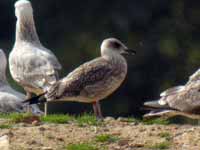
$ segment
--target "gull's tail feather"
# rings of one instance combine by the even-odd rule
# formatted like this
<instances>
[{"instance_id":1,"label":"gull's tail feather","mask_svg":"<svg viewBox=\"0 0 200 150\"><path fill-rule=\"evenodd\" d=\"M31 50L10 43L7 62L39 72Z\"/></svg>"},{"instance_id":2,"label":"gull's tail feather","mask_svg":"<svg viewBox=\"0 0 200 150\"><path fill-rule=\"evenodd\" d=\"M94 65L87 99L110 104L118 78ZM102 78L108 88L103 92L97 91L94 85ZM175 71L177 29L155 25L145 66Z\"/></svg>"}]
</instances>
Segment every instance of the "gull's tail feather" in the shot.
<instances>
[{"instance_id":1,"label":"gull's tail feather","mask_svg":"<svg viewBox=\"0 0 200 150\"><path fill-rule=\"evenodd\" d=\"M160 101L154 100L156 101L148 101L144 103L144 107L146 108L150 108L154 109L152 108L157 109L155 108L160 109L167 109L171 108L167 105L169 104L161 104Z\"/></svg>"},{"instance_id":2,"label":"gull's tail feather","mask_svg":"<svg viewBox=\"0 0 200 150\"><path fill-rule=\"evenodd\" d=\"M45 97L45 93L41 94L37 96L33 97L30 99L24 101L21 103L25 103L31 105L33 104L44 103L47 101Z\"/></svg>"}]
</instances>

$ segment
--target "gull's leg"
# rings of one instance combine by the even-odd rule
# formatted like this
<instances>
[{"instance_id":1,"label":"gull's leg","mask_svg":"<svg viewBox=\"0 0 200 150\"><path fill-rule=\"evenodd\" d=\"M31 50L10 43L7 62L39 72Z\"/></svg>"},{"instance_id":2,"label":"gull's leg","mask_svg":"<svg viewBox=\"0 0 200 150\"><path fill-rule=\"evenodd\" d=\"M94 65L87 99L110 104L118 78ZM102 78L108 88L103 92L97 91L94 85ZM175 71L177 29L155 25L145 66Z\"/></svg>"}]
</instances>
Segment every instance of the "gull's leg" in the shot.
<instances>
[{"instance_id":1,"label":"gull's leg","mask_svg":"<svg viewBox=\"0 0 200 150\"><path fill-rule=\"evenodd\" d=\"M99 101L97 101L96 104L98 115L98 119L102 120L103 118L102 111L101 110L101 106Z\"/></svg>"},{"instance_id":2,"label":"gull's leg","mask_svg":"<svg viewBox=\"0 0 200 150\"><path fill-rule=\"evenodd\" d=\"M44 115L47 116L48 110L48 105L46 101L44 104Z\"/></svg>"},{"instance_id":3,"label":"gull's leg","mask_svg":"<svg viewBox=\"0 0 200 150\"><path fill-rule=\"evenodd\" d=\"M96 117L98 120L102 120L103 118L100 105L99 101L95 101L94 103L93 101L93 107L94 113Z\"/></svg>"},{"instance_id":4,"label":"gull's leg","mask_svg":"<svg viewBox=\"0 0 200 150\"><path fill-rule=\"evenodd\" d=\"M31 98L32 98L32 94L30 92L26 91L26 98L27 100ZM28 108L27 112L30 113L32 113L31 108L31 106L29 105L27 106Z\"/></svg>"},{"instance_id":5,"label":"gull's leg","mask_svg":"<svg viewBox=\"0 0 200 150\"><path fill-rule=\"evenodd\" d=\"M97 105L96 101L91 104L93 104L93 108L95 116L98 118L98 114Z\"/></svg>"}]
</instances>

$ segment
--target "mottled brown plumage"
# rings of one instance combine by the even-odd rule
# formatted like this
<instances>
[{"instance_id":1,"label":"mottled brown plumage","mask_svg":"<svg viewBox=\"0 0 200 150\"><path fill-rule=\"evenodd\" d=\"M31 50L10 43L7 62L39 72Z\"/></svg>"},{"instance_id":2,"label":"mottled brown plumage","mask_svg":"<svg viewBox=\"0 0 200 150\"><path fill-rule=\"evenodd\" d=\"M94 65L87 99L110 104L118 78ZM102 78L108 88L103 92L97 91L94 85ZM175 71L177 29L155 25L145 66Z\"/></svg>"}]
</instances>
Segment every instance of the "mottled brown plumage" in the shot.
<instances>
[{"instance_id":1,"label":"mottled brown plumage","mask_svg":"<svg viewBox=\"0 0 200 150\"><path fill-rule=\"evenodd\" d=\"M125 59L121 54L127 53L134 52L129 49L120 41L114 38L110 38L105 40L104 40L101 46L101 56L91 61L85 63L77 68L64 78L60 80L49 89L45 95L48 101L73 101L89 103L93 103L94 111L97 117L102 117L99 101L105 98L114 92L121 84L124 80L126 76L127 72L127 63ZM32 103L36 99L32 99Z\"/></svg>"},{"instance_id":2,"label":"mottled brown plumage","mask_svg":"<svg viewBox=\"0 0 200 150\"><path fill-rule=\"evenodd\" d=\"M102 99L106 97L116 89L123 81L126 75L127 71L127 67L126 63L118 62L111 62L101 57L94 60L84 64L80 66L71 73L66 77L59 81L56 87L52 88L54 92L49 92L47 95L48 99L53 99L51 100L59 99L64 100L77 101L89 103Z\"/></svg>"}]
</instances>

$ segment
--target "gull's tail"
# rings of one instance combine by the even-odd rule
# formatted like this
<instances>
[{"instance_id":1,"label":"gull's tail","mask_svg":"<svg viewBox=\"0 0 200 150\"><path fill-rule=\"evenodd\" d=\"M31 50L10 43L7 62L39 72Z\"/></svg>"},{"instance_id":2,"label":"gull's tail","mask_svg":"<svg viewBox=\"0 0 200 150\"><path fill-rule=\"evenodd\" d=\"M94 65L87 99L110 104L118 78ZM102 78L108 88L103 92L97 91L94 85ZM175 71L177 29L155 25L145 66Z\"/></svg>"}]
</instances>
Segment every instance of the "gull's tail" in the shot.
<instances>
[{"instance_id":1,"label":"gull's tail","mask_svg":"<svg viewBox=\"0 0 200 150\"><path fill-rule=\"evenodd\" d=\"M164 117L169 118L174 116L177 114L178 110L175 109L170 107L166 102L161 99L162 100L148 101L143 104L143 105L142 109L145 110L149 110L151 111L143 116L145 118L161 117Z\"/></svg>"},{"instance_id":2,"label":"gull's tail","mask_svg":"<svg viewBox=\"0 0 200 150\"><path fill-rule=\"evenodd\" d=\"M143 108L147 108L158 109L167 109L171 108L167 105L169 104L162 104L157 100L153 101L149 101L145 102L143 106L145 107Z\"/></svg>"},{"instance_id":3,"label":"gull's tail","mask_svg":"<svg viewBox=\"0 0 200 150\"><path fill-rule=\"evenodd\" d=\"M23 103L31 105L33 104L44 103L47 101L45 97L45 93L41 94L37 96L31 98L22 102Z\"/></svg>"}]
</instances>

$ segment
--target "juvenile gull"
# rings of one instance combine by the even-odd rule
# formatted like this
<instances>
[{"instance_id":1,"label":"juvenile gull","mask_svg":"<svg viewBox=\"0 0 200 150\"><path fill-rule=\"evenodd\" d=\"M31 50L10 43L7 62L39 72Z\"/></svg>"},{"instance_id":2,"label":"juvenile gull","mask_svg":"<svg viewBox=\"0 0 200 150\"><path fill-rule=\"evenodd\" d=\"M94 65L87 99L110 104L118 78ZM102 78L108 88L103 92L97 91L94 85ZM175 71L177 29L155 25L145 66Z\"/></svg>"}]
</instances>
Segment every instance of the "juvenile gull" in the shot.
<instances>
[{"instance_id":1,"label":"juvenile gull","mask_svg":"<svg viewBox=\"0 0 200 150\"><path fill-rule=\"evenodd\" d=\"M0 69L0 112L3 113L19 112L23 112L27 111L27 104L26 106L21 102L25 100L25 95L21 94L23 93L18 92L11 87L8 83L6 76L6 74L7 60L5 55L3 51L3 50L0 49L0 58L1 62ZM31 108L31 112L34 114L39 115L44 113L36 106L38 105L32 105Z\"/></svg>"},{"instance_id":2,"label":"juvenile gull","mask_svg":"<svg viewBox=\"0 0 200 150\"><path fill-rule=\"evenodd\" d=\"M56 57L49 49L47 49L41 44L37 34L33 17L33 10L31 4L28 0L20 0L15 3L15 14L17 18L16 29L16 38L14 46L10 54L9 59L10 71L12 76L15 81L23 87L26 92L27 98L31 98L33 93L38 94L42 93L48 89L48 87L55 83L58 79L58 71L62 68ZM47 105L45 105L45 116L47 113Z\"/></svg>"},{"instance_id":3,"label":"juvenile gull","mask_svg":"<svg viewBox=\"0 0 200 150\"><path fill-rule=\"evenodd\" d=\"M89 103L93 103L94 112L97 118L102 118L102 115L100 107L99 101L105 98L114 92L121 84L125 78L127 73L127 63L125 59L122 54L128 53L135 54L135 51L129 49L121 42L117 39L113 38L108 39L104 40L101 46L101 56L95 59L85 63L77 68L65 77L52 86L44 96L33 98L30 100L25 101L31 104L46 101L58 101L62 100L67 101L73 101Z\"/></svg>"},{"instance_id":4,"label":"juvenile gull","mask_svg":"<svg viewBox=\"0 0 200 150\"><path fill-rule=\"evenodd\" d=\"M180 115L195 119L200 119L200 69L199 69L191 76L190 76L189 80L185 85L181 86L174 87L167 90L160 94L161 98L157 101L152 101L146 102L145 101L144 106L148 107L151 109L155 109L149 113L144 116L145 117L163 116L169 118L167 117L172 117L178 115Z\"/></svg>"}]
</instances>

